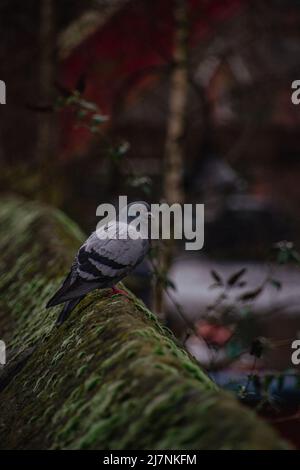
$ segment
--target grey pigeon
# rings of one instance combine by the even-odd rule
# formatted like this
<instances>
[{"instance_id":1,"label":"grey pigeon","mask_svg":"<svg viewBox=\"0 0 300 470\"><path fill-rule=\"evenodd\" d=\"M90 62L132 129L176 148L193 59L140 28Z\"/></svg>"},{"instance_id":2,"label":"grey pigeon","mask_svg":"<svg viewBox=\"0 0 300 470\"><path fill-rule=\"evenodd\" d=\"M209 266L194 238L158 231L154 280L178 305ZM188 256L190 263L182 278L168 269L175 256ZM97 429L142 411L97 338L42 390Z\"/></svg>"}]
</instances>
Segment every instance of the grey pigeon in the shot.
<instances>
[{"instance_id":1,"label":"grey pigeon","mask_svg":"<svg viewBox=\"0 0 300 470\"><path fill-rule=\"evenodd\" d=\"M84 298L86 294L96 289L107 288L112 288L114 292L121 292L114 287L119 281L125 277L141 262L148 252L150 245L149 238L139 238L133 239L129 236L122 238L122 234L127 230L130 235L136 235L132 232L138 233L137 228L132 226L131 222L140 215L141 225L147 221L151 217L150 208L148 204L144 202L137 202L128 205L120 214L120 220L113 220L91 234L90 236L80 248L73 263L70 271L61 287L49 301L46 306L46 308L52 307L65 302L65 304L55 324L59 325L64 322L76 305ZM130 207L136 204L141 208L141 212L133 216L127 215ZM108 236L117 230L118 235L115 239Z\"/></svg>"}]
</instances>

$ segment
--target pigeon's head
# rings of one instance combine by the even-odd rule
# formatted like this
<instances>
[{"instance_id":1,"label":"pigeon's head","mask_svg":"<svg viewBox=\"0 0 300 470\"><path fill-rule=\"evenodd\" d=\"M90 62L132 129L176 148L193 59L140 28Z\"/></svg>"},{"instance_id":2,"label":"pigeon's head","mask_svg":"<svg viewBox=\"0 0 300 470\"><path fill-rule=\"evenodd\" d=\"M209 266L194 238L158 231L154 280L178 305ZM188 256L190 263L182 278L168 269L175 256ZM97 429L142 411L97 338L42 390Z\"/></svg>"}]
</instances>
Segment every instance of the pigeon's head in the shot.
<instances>
[{"instance_id":1,"label":"pigeon's head","mask_svg":"<svg viewBox=\"0 0 300 470\"><path fill-rule=\"evenodd\" d=\"M146 202L142 201L136 201L138 202L133 202L129 204L121 210L120 215L120 219L123 220L127 221L127 223L129 223L139 217L141 223L148 221L152 217L150 205Z\"/></svg>"}]
</instances>

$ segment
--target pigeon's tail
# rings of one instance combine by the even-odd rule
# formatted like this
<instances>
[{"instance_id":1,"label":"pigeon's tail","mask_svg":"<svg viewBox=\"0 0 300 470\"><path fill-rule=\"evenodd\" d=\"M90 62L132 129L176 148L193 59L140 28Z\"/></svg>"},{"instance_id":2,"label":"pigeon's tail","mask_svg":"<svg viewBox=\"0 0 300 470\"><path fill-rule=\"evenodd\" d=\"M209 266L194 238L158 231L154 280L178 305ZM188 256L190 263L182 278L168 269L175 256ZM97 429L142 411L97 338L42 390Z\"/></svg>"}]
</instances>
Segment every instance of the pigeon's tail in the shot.
<instances>
[{"instance_id":1,"label":"pigeon's tail","mask_svg":"<svg viewBox=\"0 0 300 470\"><path fill-rule=\"evenodd\" d=\"M82 296L75 299L70 300L65 303L63 308L58 317L56 322L56 326L60 326L68 317L72 311L77 305L85 296Z\"/></svg>"},{"instance_id":2,"label":"pigeon's tail","mask_svg":"<svg viewBox=\"0 0 300 470\"><path fill-rule=\"evenodd\" d=\"M46 305L46 309L57 305L63 303L81 298L88 293L93 290L100 287L106 287L105 285L101 285L98 281L90 282L92 281L86 282L80 279L79 278L72 282L70 280L70 274L66 279L63 284L59 289L48 302Z\"/></svg>"}]
</instances>

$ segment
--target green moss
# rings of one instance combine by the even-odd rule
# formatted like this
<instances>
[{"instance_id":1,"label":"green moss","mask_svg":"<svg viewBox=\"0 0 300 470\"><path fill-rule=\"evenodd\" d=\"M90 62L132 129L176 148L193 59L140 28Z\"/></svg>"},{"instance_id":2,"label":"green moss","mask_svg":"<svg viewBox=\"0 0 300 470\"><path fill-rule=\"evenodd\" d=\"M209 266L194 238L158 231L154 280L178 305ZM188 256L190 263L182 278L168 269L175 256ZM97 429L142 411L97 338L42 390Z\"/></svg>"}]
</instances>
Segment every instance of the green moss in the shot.
<instances>
[{"instance_id":1,"label":"green moss","mask_svg":"<svg viewBox=\"0 0 300 470\"><path fill-rule=\"evenodd\" d=\"M93 389L99 384L101 383L101 379L100 377L96 375L89 378L85 383L85 388L88 392L89 391Z\"/></svg>"},{"instance_id":2,"label":"green moss","mask_svg":"<svg viewBox=\"0 0 300 470\"><path fill-rule=\"evenodd\" d=\"M23 354L29 352L27 361L1 393L0 408L0 448L103 449L208 449L212 448L241 449L248 448L273 449L286 447L278 439L270 428L249 411L243 408L230 396L220 391L194 360L176 341L171 332L162 326L155 315L131 294L129 303L121 296L109 297L105 291L90 293L76 308L69 319L59 328L54 327L59 308L45 309L46 302L61 283L83 238L81 232L64 214L49 207L14 199L0 201L0 248L3 255L0 261L1 274L0 283L0 332L8 346L11 365L18 363Z\"/></svg>"}]
</instances>

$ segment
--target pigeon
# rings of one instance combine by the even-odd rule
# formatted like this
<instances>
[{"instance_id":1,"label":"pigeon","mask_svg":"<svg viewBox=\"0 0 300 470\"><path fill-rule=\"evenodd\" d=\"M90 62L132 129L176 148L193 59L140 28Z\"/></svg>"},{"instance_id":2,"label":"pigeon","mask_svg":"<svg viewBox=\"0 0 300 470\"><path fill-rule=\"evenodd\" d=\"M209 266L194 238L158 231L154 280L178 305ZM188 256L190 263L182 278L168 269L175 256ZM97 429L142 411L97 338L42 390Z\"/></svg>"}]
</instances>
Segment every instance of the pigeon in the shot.
<instances>
[{"instance_id":1,"label":"pigeon","mask_svg":"<svg viewBox=\"0 0 300 470\"><path fill-rule=\"evenodd\" d=\"M119 215L119 220L113 220L104 225L94 232L90 236L80 248L75 258L70 271L60 288L48 302L46 308L53 307L64 302L64 306L56 322L57 326L61 325L68 317L77 304L90 292L96 289L112 288L112 293L125 293L114 286L125 277L144 259L150 248L150 239L148 225L149 220L152 216L149 205L145 202L134 202L123 208ZM137 213L133 216L128 215L129 208L134 205ZM143 229L148 230L145 237L139 236ZM139 224L130 224L139 216Z\"/></svg>"}]
</instances>

